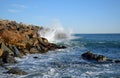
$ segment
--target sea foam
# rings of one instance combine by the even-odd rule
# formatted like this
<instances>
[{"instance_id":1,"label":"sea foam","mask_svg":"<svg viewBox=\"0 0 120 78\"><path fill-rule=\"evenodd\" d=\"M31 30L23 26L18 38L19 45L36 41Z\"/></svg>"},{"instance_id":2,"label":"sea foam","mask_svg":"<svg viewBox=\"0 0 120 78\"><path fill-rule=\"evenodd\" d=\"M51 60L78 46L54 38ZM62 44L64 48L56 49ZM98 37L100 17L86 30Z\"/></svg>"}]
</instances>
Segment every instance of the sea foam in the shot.
<instances>
[{"instance_id":1,"label":"sea foam","mask_svg":"<svg viewBox=\"0 0 120 78\"><path fill-rule=\"evenodd\" d=\"M40 36L41 36L48 39L49 42L59 42L72 39L73 38L72 35L72 30L68 29L64 29L61 25L54 25L50 27L45 27L41 30L39 32Z\"/></svg>"}]
</instances>

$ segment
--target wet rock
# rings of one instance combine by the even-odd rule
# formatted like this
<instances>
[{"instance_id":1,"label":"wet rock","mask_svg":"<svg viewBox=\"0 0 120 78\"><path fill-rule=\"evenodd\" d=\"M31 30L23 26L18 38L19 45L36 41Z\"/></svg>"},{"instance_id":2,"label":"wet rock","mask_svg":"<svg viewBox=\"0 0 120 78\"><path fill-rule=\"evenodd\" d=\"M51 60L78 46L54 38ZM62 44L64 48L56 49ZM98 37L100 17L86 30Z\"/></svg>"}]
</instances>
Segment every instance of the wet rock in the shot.
<instances>
[{"instance_id":1,"label":"wet rock","mask_svg":"<svg viewBox=\"0 0 120 78\"><path fill-rule=\"evenodd\" d=\"M32 58L36 59L39 57L35 56Z\"/></svg>"},{"instance_id":2,"label":"wet rock","mask_svg":"<svg viewBox=\"0 0 120 78\"><path fill-rule=\"evenodd\" d=\"M115 60L115 63L120 63L120 60Z\"/></svg>"},{"instance_id":3,"label":"wet rock","mask_svg":"<svg viewBox=\"0 0 120 78\"><path fill-rule=\"evenodd\" d=\"M2 20L0 20L0 40L1 44L0 45L1 45L0 50L0 56L3 61L3 62L8 63L10 62L8 61L13 61L12 59L15 57L21 57L23 55L34 53L45 53L49 51L47 50L63 49L67 47L63 46L59 46L53 43L50 43L47 39L40 36L40 34L38 34L38 30L39 31L44 28L34 25L28 25L21 22L22 23L17 23L16 21Z\"/></svg>"},{"instance_id":4,"label":"wet rock","mask_svg":"<svg viewBox=\"0 0 120 78\"><path fill-rule=\"evenodd\" d=\"M49 43L48 48L50 50L54 50L58 48L58 46L57 45L53 43Z\"/></svg>"},{"instance_id":5,"label":"wet rock","mask_svg":"<svg viewBox=\"0 0 120 78\"><path fill-rule=\"evenodd\" d=\"M48 52L48 47L47 46L45 47L40 44L39 45L37 48L39 49L40 53L44 53Z\"/></svg>"},{"instance_id":6,"label":"wet rock","mask_svg":"<svg viewBox=\"0 0 120 78\"><path fill-rule=\"evenodd\" d=\"M98 62L103 62L107 60L107 57L106 57L102 55L93 54L93 53L89 51L90 52L83 53L82 56L84 59L90 60L94 60Z\"/></svg>"},{"instance_id":7,"label":"wet rock","mask_svg":"<svg viewBox=\"0 0 120 78\"><path fill-rule=\"evenodd\" d=\"M49 46L48 45L48 43L47 39L40 37L38 38L39 44L40 44L45 47Z\"/></svg>"},{"instance_id":8,"label":"wet rock","mask_svg":"<svg viewBox=\"0 0 120 78\"><path fill-rule=\"evenodd\" d=\"M22 70L17 67L14 67L7 71L8 74L13 74L22 75L26 75L28 73Z\"/></svg>"},{"instance_id":9,"label":"wet rock","mask_svg":"<svg viewBox=\"0 0 120 78\"><path fill-rule=\"evenodd\" d=\"M59 46L56 48L60 49L64 49L68 47L61 45L63 46Z\"/></svg>"},{"instance_id":10,"label":"wet rock","mask_svg":"<svg viewBox=\"0 0 120 78\"><path fill-rule=\"evenodd\" d=\"M14 56L10 55L8 51L4 51L4 52L1 58L3 63L16 63L16 59L15 61Z\"/></svg>"},{"instance_id":11,"label":"wet rock","mask_svg":"<svg viewBox=\"0 0 120 78\"><path fill-rule=\"evenodd\" d=\"M0 66L3 66L4 65L2 59L0 57Z\"/></svg>"},{"instance_id":12,"label":"wet rock","mask_svg":"<svg viewBox=\"0 0 120 78\"><path fill-rule=\"evenodd\" d=\"M120 60L116 59L112 59L108 58L107 57L102 55L94 54L93 53L89 51L89 52L84 53L80 56L84 57L82 58L85 59L93 61L96 61L100 63L120 63Z\"/></svg>"},{"instance_id":13,"label":"wet rock","mask_svg":"<svg viewBox=\"0 0 120 78\"><path fill-rule=\"evenodd\" d=\"M12 47L14 51L14 56L17 57L22 57L21 53L20 52L17 48L17 47L13 45Z\"/></svg>"},{"instance_id":14,"label":"wet rock","mask_svg":"<svg viewBox=\"0 0 120 78\"><path fill-rule=\"evenodd\" d=\"M14 58L14 52L9 49L9 48L3 43L0 44L2 51L1 59L3 63L16 63L15 59Z\"/></svg>"}]
</instances>

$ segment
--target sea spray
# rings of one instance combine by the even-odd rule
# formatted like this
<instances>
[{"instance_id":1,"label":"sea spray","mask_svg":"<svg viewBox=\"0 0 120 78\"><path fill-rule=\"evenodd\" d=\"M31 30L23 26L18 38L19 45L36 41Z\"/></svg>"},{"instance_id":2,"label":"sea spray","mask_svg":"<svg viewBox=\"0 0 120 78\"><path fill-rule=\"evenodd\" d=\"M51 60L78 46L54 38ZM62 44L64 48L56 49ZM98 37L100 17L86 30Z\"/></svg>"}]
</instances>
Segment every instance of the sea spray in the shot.
<instances>
[{"instance_id":1,"label":"sea spray","mask_svg":"<svg viewBox=\"0 0 120 78\"><path fill-rule=\"evenodd\" d=\"M72 39L72 31L67 29L65 29L61 26L55 26L57 25L53 26L49 28L45 27L47 28L44 27L40 32L39 30L39 34L43 37L46 38L51 42L59 42Z\"/></svg>"}]
</instances>

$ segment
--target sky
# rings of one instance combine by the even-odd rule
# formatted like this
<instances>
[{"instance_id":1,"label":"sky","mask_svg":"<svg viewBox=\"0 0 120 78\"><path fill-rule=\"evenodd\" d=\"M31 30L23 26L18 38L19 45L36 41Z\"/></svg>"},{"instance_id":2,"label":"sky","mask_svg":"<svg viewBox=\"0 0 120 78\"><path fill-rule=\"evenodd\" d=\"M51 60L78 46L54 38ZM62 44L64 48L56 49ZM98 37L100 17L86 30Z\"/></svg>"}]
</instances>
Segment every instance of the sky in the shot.
<instances>
[{"instance_id":1,"label":"sky","mask_svg":"<svg viewBox=\"0 0 120 78\"><path fill-rule=\"evenodd\" d=\"M65 30L70 29L75 33L120 33L120 0L0 0L0 18L3 19L15 20L18 22L23 22L28 24L32 24L42 26L47 26L49 27L55 23L57 23L61 25L61 26L65 28Z\"/></svg>"}]
</instances>

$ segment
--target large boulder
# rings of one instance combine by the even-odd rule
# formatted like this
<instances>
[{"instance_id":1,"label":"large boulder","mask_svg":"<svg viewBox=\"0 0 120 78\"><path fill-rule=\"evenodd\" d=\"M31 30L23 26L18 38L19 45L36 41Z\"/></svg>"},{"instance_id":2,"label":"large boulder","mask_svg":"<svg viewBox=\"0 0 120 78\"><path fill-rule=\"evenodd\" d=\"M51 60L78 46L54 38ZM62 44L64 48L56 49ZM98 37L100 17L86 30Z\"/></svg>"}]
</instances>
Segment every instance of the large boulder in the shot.
<instances>
[{"instance_id":1,"label":"large boulder","mask_svg":"<svg viewBox=\"0 0 120 78\"><path fill-rule=\"evenodd\" d=\"M101 63L120 63L120 60L118 59L111 59L106 57L106 56L95 54L93 52L89 51L85 53L84 53L81 55L83 58L84 59L92 61L95 61Z\"/></svg>"},{"instance_id":2,"label":"large boulder","mask_svg":"<svg viewBox=\"0 0 120 78\"><path fill-rule=\"evenodd\" d=\"M102 62L107 61L107 57L106 57L102 55L94 54L90 51L89 51L85 53L84 53L81 55L84 59L97 61L98 62Z\"/></svg>"}]
</instances>

